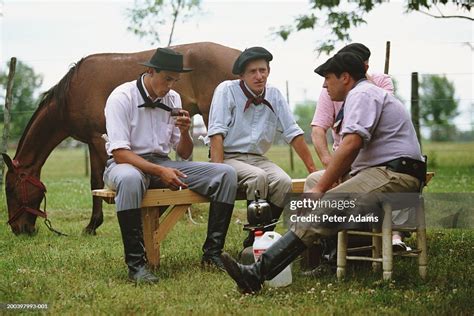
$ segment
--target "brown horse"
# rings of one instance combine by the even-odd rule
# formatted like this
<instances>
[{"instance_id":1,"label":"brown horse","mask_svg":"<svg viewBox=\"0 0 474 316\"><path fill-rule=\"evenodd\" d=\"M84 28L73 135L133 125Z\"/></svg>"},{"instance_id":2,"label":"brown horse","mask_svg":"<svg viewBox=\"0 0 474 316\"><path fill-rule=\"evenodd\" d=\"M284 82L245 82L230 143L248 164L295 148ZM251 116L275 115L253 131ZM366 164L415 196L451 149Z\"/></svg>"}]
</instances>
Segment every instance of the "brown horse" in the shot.
<instances>
[{"instance_id":1,"label":"brown horse","mask_svg":"<svg viewBox=\"0 0 474 316\"><path fill-rule=\"evenodd\" d=\"M35 232L36 216L45 216L39 208L46 189L39 179L42 167L52 150L66 138L71 137L87 144L90 152L91 182L91 189L103 188L102 176L107 157L102 136L106 131L105 126L104 108L107 98L114 88L123 83L137 78L146 69L137 63L149 60L154 50L129 54L98 54L89 56L79 61L57 84L44 94L43 98L24 131L13 160L3 153L4 160L8 168L6 176L6 191L9 222L14 234ZM171 48L184 55L185 66L195 69L191 72L182 75L181 79L174 88L181 95L183 107L193 115L198 113L202 114L207 127L210 104L215 87L222 81L235 78L231 71L234 62L240 51L213 43L206 42L175 46ZM90 222L85 229L86 233L95 234L95 229L103 223L102 204L100 198L93 198L93 208Z\"/></svg>"}]
</instances>

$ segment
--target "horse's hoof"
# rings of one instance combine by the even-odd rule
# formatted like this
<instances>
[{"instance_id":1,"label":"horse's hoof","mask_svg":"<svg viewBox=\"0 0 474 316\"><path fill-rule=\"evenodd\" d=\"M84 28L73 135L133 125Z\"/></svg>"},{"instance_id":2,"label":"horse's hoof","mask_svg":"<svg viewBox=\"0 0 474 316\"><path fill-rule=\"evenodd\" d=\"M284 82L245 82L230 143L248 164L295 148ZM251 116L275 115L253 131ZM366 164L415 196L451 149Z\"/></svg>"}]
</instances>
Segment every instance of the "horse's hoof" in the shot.
<instances>
[{"instance_id":1,"label":"horse's hoof","mask_svg":"<svg viewBox=\"0 0 474 316\"><path fill-rule=\"evenodd\" d=\"M83 234L86 235L91 235L95 236L96 234L96 229L94 228L86 227L85 229L84 227Z\"/></svg>"}]
</instances>

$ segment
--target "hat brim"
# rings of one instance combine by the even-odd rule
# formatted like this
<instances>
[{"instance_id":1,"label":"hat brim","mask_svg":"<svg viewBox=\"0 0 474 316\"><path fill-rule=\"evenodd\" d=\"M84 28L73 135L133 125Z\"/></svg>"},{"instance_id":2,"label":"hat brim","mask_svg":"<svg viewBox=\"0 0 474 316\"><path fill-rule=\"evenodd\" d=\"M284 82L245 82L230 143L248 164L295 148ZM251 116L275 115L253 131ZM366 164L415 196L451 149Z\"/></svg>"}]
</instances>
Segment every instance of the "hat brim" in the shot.
<instances>
[{"instance_id":1,"label":"hat brim","mask_svg":"<svg viewBox=\"0 0 474 316\"><path fill-rule=\"evenodd\" d=\"M328 60L323 64L319 66L315 69L314 70L315 73L323 77L329 72L329 66L332 60L332 58L331 58Z\"/></svg>"},{"instance_id":2,"label":"hat brim","mask_svg":"<svg viewBox=\"0 0 474 316\"><path fill-rule=\"evenodd\" d=\"M189 72L193 70L192 68L177 68L165 67L157 66L149 62L143 62L138 64L153 68L157 70L162 70L176 72L180 73L184 73Z\"/></svg>"}]
</instances>

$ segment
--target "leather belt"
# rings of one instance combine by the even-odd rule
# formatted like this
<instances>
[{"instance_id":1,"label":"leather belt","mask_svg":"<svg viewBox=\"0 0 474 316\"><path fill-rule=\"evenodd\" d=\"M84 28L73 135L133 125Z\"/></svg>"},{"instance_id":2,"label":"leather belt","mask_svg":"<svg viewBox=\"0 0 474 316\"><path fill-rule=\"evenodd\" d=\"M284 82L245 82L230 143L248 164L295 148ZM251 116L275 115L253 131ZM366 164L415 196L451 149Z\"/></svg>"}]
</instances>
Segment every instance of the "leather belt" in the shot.
<instances>
[{"instance_id":1,"label":"leather belt","mask_svg":"<svg viewBox=\"0 0 474 316\"><path fill-rule=\"evenodd\" d=\"M252 155L259 156L263 156L261 155L256 153L240 152L228 152L224 151L224 154L232 155L235 154Z\"/></svg>"},{"instance_id":2,"label":"leather belt","mask_svg":"<svg viewBox=\"0 0 474 316\"><path fill-rule=\"evenodd\" d=\"M410 175L418 179L421 183L425 183L426 172L427 170L427 166L425 162L406 157L403 157L388 161L377 166L385 166L391 171Z\"/></svg>"},{"instance_id":3,"label":"leather belt","mask_svg":"<svg viewBox=\"0 0 474 316\"><path fill-rule=\"evenodd\" d=\"M157 156L161 158L168 158L167 154L166 156L154 153L146 153L148 154L144 154L138 155L142 157L145 156L151 156L149 155ZM114 158L111 154L110 156L109 154L108 159L112 159Z\"/></svg>"},{"instance_id":4,"label":"leather belt","mask_svg":"<svg viewBox=\"0 0 474 316\"><path fill-rule=\"evenodd\" d=\"M248 153L236 152L230 152L224 151L224 154L246 154Z\"/></svg>"}]
</instances>

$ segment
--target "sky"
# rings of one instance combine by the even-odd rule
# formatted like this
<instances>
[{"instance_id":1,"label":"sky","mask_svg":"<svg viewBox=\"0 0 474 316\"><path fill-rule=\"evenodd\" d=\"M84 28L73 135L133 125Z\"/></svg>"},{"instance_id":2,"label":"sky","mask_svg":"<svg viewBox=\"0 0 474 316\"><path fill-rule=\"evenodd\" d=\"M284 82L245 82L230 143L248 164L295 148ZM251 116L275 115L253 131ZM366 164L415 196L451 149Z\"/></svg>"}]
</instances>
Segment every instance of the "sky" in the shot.
<instances>
[{"instance_id":1,"label":"sky","mask_svg":"<svg viewBox=\"0 0 474 316\"><path fill-rule=\"evenodd\" d=\"M127 31L128 21L124 10L133 6L133 1L124 0L76 1L69 0L57 1L42 1L0 0L0 69L4 71L8 60L13 56L33 67L36 73L42 74L44 78L42 90L47 90L61 79L73 63L88 55L106 52L135 52L167 45L169 25L159 28L163 43L153 45ZM428 74L444 74L455 84L456 96L460 101L459 115L455 122L460 130L470 130L474 121L473 78L473 22L459 19L435 19L417 12L404 14L402 1L393 1L379 6L366 16L367 24L350 30L352 41L364 43L372 50L369 72L383 72L386 41L391 41L390 75L398 82L397 94L406 100L410 99L411 72L417 72L422 76ZM328 31L323 29L299 32L284 41L272 35L272 31L283 25L289 24L299 15L308 12L308 1L253 1L203 0L201 13L176 26L173 44L180 44L203 41L211 41L242 50L254 46L264 46L274 55L269 82L281 89L285 95L288 80L290 107L305 100L317 100L323 80L313 72L314 68L325 61L329 56L316 54L316 41L324 37ZM444 13L456 13L456 9L451 7ZM348 43L338 43L337 50Z\"/></svg>"}]
</instances>

